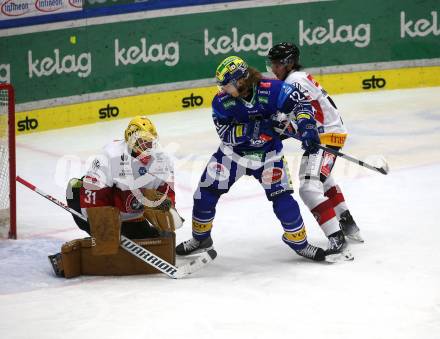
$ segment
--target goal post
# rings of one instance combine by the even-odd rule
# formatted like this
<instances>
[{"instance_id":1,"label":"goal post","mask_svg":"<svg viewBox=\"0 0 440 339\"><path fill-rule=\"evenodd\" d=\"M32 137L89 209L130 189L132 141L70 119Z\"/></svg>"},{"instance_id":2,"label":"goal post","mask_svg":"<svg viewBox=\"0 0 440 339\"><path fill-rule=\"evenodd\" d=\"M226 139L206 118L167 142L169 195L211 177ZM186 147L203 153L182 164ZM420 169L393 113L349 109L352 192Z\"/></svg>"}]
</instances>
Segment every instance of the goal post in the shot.
<instances>
[{"instance_id":1,"label":"goal post","mask_svg":"<svg viewBox=\"0 0 440 339\"><path fill-rule=\"evenodd\" d=\"M16 184L15 180L16 176L15 135L15 109L14 90L11 84L4 83L0 83L0 236L15 239L17 238L16 216Z\"/></svg>"}]
</instances>

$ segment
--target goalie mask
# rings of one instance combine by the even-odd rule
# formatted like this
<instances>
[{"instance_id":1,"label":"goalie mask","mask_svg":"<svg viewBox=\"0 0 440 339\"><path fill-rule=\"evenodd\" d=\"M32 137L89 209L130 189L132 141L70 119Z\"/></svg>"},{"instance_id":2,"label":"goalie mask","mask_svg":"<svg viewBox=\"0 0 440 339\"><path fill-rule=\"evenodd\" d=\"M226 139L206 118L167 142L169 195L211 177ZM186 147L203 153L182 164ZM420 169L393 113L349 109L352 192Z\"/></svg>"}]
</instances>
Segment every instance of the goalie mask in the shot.
<instances>
[{"instance_id":1,"label":"goalie mask","mask_svg":"<svg viewBox=\"0 0 440 339\"><path fill-rule=\"evenodd\" d=\"M137 116L130 121L125 131L125 140L128 146L131 150L143 163L147 163L151 157L157 147L157 141L158 137L156 129L152 122L148 118L144 116Z\"/></svg>"}]
</instances>

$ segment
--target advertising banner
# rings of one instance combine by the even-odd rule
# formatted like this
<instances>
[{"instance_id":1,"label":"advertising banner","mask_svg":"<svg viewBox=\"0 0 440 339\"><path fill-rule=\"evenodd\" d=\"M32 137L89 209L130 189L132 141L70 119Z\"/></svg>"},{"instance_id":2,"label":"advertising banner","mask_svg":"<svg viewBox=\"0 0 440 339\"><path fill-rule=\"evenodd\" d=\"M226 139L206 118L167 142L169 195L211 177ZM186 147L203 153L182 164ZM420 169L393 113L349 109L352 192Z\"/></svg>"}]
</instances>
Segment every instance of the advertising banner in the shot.
<instances>
[{"instance_id":1,"label":"advertising banner","mask_svg":"<svg viewBox=\"0 0 440 339\"><path fill-rule=\"evenodd\" d=\"M63 13L75 11L81 11L83 6L83 0L0 0L0 21L13 19L33 17L44 15Z\"/></svg>"},{"instance_id":2,"label":"advertising banner","mask_svg":"<svg viewBox=\"0 0 440 339\"><path fill-rule=\"evenodd\" d=\"M198 108L206 108L211 106L212 98L218 90L216 86L135 95L126 97L89 101L81 103L59 106L52 106L47 108L21 112L16 114L16 134L25 134L86 124L103 122L121 118L126 118L138 115L150 115L159 113L191 110ZM399 89L440 85L440 66L435 67L420 67L378 71L356 72L341 74L315 75L314 79L333 95L350 92L357 92L362 91L366 93L386 89Z\"/></svg>"},{"instance_id":3,"label":"advertising banner","mask_svg":"<svg viewBox=\"0 0 440 339\"><path fill-rule=\"evenodd\" d=\"M85 19L96 17L115 15L147 11L207 5L211 7L214 4L218 3L239 2L244 0L141 0L0 0L0 29L6 29L37 25L56 22Z\"/></svg>"},{"instance_id":4,"label":"advertising banner","mask_svg":"<svg viewBox=\"0 0 440 339\"><path fill-rule=\"evenodd\" d=\"M12 36L0 37L0 81L12 82L16 89L17 103L22 103L122 89L203 79L213 79L216 67L228 55L239 55L258 70L265 71L265 57L273 44L283 41L294 41L301 49L301 63L306 67L317 67L394 62L423 59L440 59L440 28L438 18L440 11L437 0L414 0L394 1L371 0L367 6L359 7L359 1L329 1L243 9L115 22Z\"/></svg>"}]
</instances>

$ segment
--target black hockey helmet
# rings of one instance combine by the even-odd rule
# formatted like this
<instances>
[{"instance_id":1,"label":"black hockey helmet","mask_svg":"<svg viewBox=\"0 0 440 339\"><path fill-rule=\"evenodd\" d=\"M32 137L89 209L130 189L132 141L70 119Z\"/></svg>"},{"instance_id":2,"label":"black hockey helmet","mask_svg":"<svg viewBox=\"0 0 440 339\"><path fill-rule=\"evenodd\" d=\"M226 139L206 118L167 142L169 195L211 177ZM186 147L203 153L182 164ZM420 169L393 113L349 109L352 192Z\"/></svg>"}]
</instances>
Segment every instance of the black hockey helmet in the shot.
<instances>
[{"instance_id":1,"label":"black hockey helmet","mask_svg":"<svg viewBox=\"0 0 440 339\"><path fill-rule=\"evenodd\" d=\"M269 51L267 58L268 58L267 62L268 66L274 61L279 62L284 65L293 64L295 69L299 69L301 67L299 64L299 59L300 53L299 49L296 45L292 43L283 42L273 46Z\"/></svg>"}]
</instances>

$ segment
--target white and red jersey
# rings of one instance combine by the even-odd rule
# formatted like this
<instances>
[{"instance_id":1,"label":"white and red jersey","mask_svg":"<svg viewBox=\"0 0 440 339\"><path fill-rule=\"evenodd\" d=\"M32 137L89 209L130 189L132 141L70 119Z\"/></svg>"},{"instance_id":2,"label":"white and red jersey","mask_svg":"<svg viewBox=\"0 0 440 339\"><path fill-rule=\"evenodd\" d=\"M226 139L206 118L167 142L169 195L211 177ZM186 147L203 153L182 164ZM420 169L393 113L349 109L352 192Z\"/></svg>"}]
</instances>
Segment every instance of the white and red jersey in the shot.
<instances>
[{"instance_id":1,"label":"white and red jersey","mask_svg":"<svg viewBox=\"0 0 440 339\"><path fill-rule=\"evenodd\" d=\"M159 151L155 151L147 161L143 161L138 158L133 157L125 141L113 141L104 147L102 153L96 156L93 160L83 180L83 186L80 192L80 203L83 214L86 215L86 208L108 206L112 206L116 207L121 211L121 221L135 220L142 217L144 204L142 203L143 195L141 189L154 189L167 194L174 206L175 201L173 181L174 183L174 175L172 163L168 156L163 152Z\"/></svg>"},{"instance_id":2,"label":"white and red jersey","mask_svg":"<svg viewBox=\"0 0 440 339\"><path fill-rule=\"evenodd\" d=\"M317 123L317 127L320 134L321 143L334 146L343 147L347 135L347 131L343 123L340 115L334 103L327 93L317 81L308 73L299 71L291 71L284 81L289 84L293 84L306 93L310 97L312 105L316 111L315 116Z\"/></svg>"}]
</instances>

